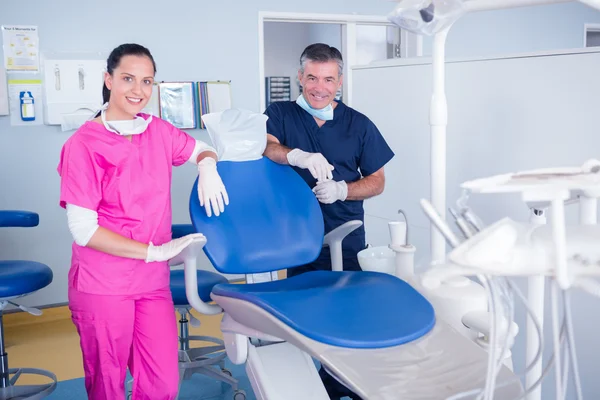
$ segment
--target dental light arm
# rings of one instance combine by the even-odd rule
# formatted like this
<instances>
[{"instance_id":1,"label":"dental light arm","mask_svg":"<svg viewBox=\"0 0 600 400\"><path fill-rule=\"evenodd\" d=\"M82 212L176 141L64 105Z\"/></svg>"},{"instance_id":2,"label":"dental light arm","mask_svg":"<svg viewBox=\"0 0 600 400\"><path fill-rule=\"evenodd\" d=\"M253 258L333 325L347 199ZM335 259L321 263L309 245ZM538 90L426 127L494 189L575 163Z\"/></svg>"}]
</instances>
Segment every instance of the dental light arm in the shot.
<instances>
[{"instance_id":1,"label":"dental light arm","mask_svg":"<svg viewBox=\"0 0 600 400\"><path fill-rule=\"evenodd\" d=\"M475 11L482 11L512 8L545 5L570 2L574 0L468 0L463 2L465 9L470 12Z\"/></svg>"},{"instance_id":2,"label":"dental light arm","mask_svg":"<svg viewBox=\"0 0 600 400\"><path fill-rule=\"evenodd\" d=\"M556 4L577 1L594 9L600 10L600 0L400 0L389 17L392 22L407 30L417 34L434 35L450 28L454 22L468 12L486 11L524 7Z\"/></svg>"}]
</instances>

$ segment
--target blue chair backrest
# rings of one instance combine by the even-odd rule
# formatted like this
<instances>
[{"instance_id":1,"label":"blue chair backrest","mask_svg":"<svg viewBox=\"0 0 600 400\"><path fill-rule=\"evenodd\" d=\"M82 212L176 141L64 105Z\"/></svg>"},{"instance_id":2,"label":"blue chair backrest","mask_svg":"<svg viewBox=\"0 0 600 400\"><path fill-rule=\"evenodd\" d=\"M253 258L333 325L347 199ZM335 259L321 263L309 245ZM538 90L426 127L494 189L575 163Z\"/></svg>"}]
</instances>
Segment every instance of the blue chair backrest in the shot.
<instances>
[{"instance_id":1,"label":"blue chair backrest","mask_svg":"<svg viewBox=\"0 0 600 400\"><path fill-rule=\"evenodd\" d=\"M318 201L307 184L291 167L277 164L263 156L260 160L239 162L219 162L218 167L219 173L226 187L230 201L222 215L207 217L204 208L200 206L197 191L197 178L190 196L190 217L196 231L204 234L208 240L203 250L215 268L221 273L238 274L248 274L280 270L312 262L317 258L323 245L324 227L322 214Z\"/></svg>"}]
</instances>

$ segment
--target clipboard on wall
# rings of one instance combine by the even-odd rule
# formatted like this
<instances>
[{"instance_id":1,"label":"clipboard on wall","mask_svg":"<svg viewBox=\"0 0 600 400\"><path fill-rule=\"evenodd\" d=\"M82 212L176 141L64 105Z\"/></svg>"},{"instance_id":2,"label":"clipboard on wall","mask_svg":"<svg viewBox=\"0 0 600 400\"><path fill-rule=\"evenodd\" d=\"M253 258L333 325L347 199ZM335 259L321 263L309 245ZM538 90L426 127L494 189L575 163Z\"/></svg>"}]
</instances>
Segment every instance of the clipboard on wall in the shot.
<instances>
[{"instance_id":1,"label":"clipboard on wall","mask_svg":"<svg viewBox=\"0 0 600 400\"><path fill-rule=\"evenodd\" d=\"M223 111L231 108L232 104L231 97L231 81L207 81L205 82L198 82L196 91L198 102L198 125L200 129L206 129L201 117L206 114Z\"/></svg>"}]
</instances>

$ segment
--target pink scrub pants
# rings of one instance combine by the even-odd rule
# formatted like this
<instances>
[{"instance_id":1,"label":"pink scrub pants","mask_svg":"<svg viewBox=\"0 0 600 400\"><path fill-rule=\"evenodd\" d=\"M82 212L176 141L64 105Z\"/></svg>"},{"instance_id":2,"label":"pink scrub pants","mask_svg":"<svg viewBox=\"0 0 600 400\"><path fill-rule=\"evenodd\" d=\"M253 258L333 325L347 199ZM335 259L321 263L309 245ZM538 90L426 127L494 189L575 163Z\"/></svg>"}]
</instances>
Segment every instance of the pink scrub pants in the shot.
<instances>
[{"instance_id":1,"label":"pink scrub pants","mask_svg":"<svg viewBox=\"0 0 600 400\"><path fill-rule=\"evenodd\" d=\"M124 385L128 366L133 379L132 400L169 400L177 397L179 383L178 360L178 335L174 307L170 290L166 289L138 295L98 295L79 292L70 286L69 291L69 305L72 315L72 319L79 333L84 365L86 390L90 400L117 400L126 399Z\"/></svg>"}]
</instances>

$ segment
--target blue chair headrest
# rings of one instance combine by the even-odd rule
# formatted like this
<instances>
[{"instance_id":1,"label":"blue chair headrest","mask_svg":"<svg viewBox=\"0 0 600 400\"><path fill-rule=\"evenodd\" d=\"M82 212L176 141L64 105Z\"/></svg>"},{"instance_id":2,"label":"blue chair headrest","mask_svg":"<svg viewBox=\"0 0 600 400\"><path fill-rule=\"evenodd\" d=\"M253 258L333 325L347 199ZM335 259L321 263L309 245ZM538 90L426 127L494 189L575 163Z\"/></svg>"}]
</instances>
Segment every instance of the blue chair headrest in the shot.
<instances>
[{"instance_id":1,"label":"blue chair headrest","mask_svg":"<svg viewBox=\"0 0 600 400\"><path fill-rule=\"evenodd\" d=\"M217 271L222 273L237 274L248 274L280 270L313 262L318 256L323 245L324 225L321 210L317 200L309 187L291 167L277 164L263 156L260 160L239 162L218 162L219 173L225 185L230 201L222 215L207 217L204 208L200 206L197 191L197 179L190 196L190 216L196 231L204 234L208 240L203 250Z\"/></svg>"}]
</instances>

